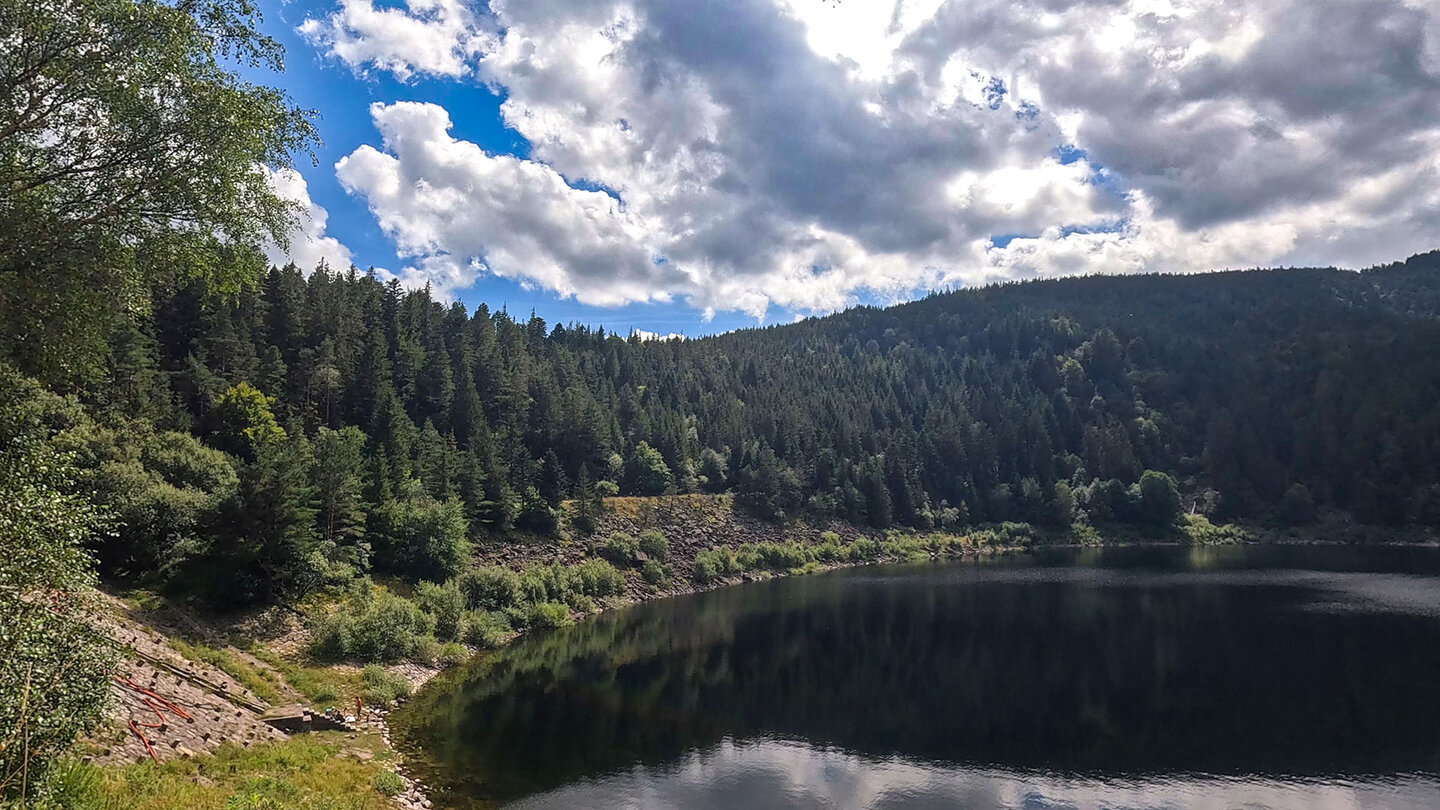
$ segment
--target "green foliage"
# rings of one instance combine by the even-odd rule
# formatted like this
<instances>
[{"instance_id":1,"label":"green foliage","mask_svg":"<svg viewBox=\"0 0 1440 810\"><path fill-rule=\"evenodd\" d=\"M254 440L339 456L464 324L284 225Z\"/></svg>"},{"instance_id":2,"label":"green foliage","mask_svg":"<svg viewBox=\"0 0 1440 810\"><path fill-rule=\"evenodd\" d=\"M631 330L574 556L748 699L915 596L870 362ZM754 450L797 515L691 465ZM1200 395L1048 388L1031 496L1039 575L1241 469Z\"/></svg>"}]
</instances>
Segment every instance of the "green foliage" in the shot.
<instances>
[{"instance_id":1,"label":"green foliage","mask_svg":"<svg viewBox=\"0 0 1440 810\"><path fill-rule=\"evenodd\" d=\"M662 532L654 529L649 529L641 532L638 541L638 550L651 559L664 563L668 557L669 551L669 542Z\"/></svg>"},{"instance_id":2,"label":"green foliage","mask_svg":"<svg viewBox=\"0 0 1440 810\"><path fill-rule=\"evenodd\" d=\"M693 563L693 574L695 579L702 584L710 584L720 579L741 573L744 569L741 565L734 551L728 548L717 548L704 551L697 554Z\"/></svg>"},{"instance_id":3,"label":"green foliage","mask_svg":"<svg viewBox=\"0 0 1440 810\"><path fill-rule=\"evenodd\" d=\"M641 576L643 581L654 588L662 589L670 587L670 576L667 566L655 559L646 559L641 568Z\"/></svg>"},{"instance_id":4,"label":"green foliage","mask_svg":"<svg viewBox=\"0 0 1440 810\"><path fill-rule=\"evenodd\" d=\"M1315 521L1315 505L1308 489L1305 485L1297 483L1289 487L1276 510L1275 518L1282 526L1295 527L1309 525Z\"/></svg>"},{"instance_id":5,"label":"green foliage","mask_svg":"<svg viewBox=\"0 0 1440 810\"><path fill-rule=\"evenodd\" d=\"M437 662L443 667L453 667L464 663L470 658L469 653L462 644L453 641L447 643L442 646L437 657Z\"/></svg>"},{"instance_id":6,"label":"green foliage","mask_svg":"<svg viewBox=\"0 0 1440 810\"><path fill-rule=\"evenodd\" d=\"M398 773L388 770L382 770L375 774L372 784L377 793L383 796L390 797L396 797L405 790L404 782Z\"/></svg>"},{"instance_id":7,"label":"green foliage","mask_svg":"<svg viewBox=\"0 0 1440 810\"><path fill-rule=\"evenodd\" d=\"M369 566L369 545L363 542L368 507L363 495L366 473L365 434L355 426L347 426L337 431L321 427L313 442L314 468L312 474L315 483L317 529L325 555L332 561L347 564L356 573L367 574Z\"/></svg>"},{"instance_id":8,"label":"green foliage","mask_svg":"<svg viewBox=\"0 0 1440 810\"><path fill-rule=\"evenodd\" d=\"M298 434L285 441L260 445L254 461L241 466L237 491L221 505L218 524L206 539L205 547L188 556L183 574L186 586L196 590L206 600L225 607L263 602L280 595L299 596L318 586L326 576L327 561L320 552L314 530L313 488L309 477L312 461L307 440Z\"/></svg>"},{"instance_id":9,"label":"green foliage","mask_svg":"<svg viewBox=\"0 0 1440 810\"><path fill-rule=\"evenodd\" d=\"M549 629L564 626L570 623L569 608L566 604L557 602L536 602L529 606L526 616L526 622L529 627L540 629Z\"/></svg>"},{"instance_id":10,"label":"green foliage","mask_svg":"<svg viewBox=\"0 0 1440 810\"><path fill-rule=\"evenodd\" d=\"M375 706L386 707L395 703L397 699L409 698L412 690L410 683L403 676L391 674L378 664L369 664L362 669L361 680L363 692L362 697L366 704Z\"/></svg>"},{"instance_id":11,"label":"green foliage","mask_svg":"<svg viewBox=\"0 0 1440 810\"><path fill-rule=\"evenodd\" d=\"M0 355L53 384L97 377L105 354L104 343L116 318L149 304L150 285L193 278L218 292L232 293L252 283L264 267L260 248L267 240L286 245L299 205L278 193L272 173L315 142L309 113L293 106L282 92L240 78L239 66L280 69L282 48L258 31L259 9L241 0L207 0L178 4L114 0L41 0L6 7L7 52L0 66L0 155L0 275L6 279L0 302Z\"/></svg>"},{"instance_id":12,"label":"green foliage","mask_svg":"<svg viewBox=\"0 0 1440 810\"><path fill-rule=\"evenodd\" d=\"M0 606L0 800L16 795L25 780L40 781L50 760L67 749L76 736L96 726L109 691L107 674L113 666L112 651L90 622L93 565L82 546L106 526L100 514L82 498L65 494L74 475L70 457L50 445L52 419L64 410L64 402L40 390L36 384L0 367Z\"/></svg>"},{"instance_id":13,"label":"green foliage","mask_svg":"<svg viewBox=\"0 0 1440 810\"><path fill-rule=\"evenodd\" d=\"M382 589L374 589L365 579L356 582L343 606L319 618L312 628L312 653L323 660L351 660L365 662L389 662L424 654L427 640L433 642L435 619L411 602Z\"/></svg>"},{"instance_id":14,"label":"green foliage","mask_svg":"<svg viewBox=\"0 0 1440 810\"><path fill-rule=\"evenodd\" d=\"M434 617L435 634L438 639L448 641L458 638L461 617L467 605L467 601L456 581L452 580L442 585L424 581L417 584L414 596L415 603L423 611Z\"/></svg>"},{"instance_id":15,"label":"green foliage","mask_svg":"<svg viewBox=\"0 0 1440 810\"><path fill-rule=\"evenodd\" d=\"M487 610L496 610L515 605L520 600L520 576L513 571L497 566L481 566L462 573L457 579L458 586L465 595L468 608Z\"/></svg>"},{"instance_id":16,"label":"green foliage","mask_svg":"<svg viewBox=\"0 0 1440 810\"><path fill-rule=\"evenodd\" d=\"M1214 525L1204 516L1196 514L1186 516L1181 529L1191 543L1209 545L1234 544L1253 541L1251 534L1242 528L1232 524Z\"/></svg>"},{"instance_id":17,"label":"green foliage","mask_svg":"<svg viewBox=\"0 0 1440 810\"><path fill-rule=\"evenodd\" d=\"M1174 479L1167 474L1147 469L1142 476L1139 483L1138 516L1141 522L1153 526L1162 527L1171 525L1178 519L1181 513L1180 499Z\"/></svg>"},{"instance_id":18,"label":"green foliage","mask_svg":"<svg viewBox=\"0 0 1440 810\"><path fill-rule=\"evenodd\" d=\"M625 584L624 576L613 566L604 560L594 559L584 561L572 567L571 572L573 576L572 581L582 594L597 598L613 596L623 593Z\"/></svg>"},{"instance_id":19,"label":"green foliage","mask_svg":"<svg viewBox=\"0 0 1440 810\"><path fill-rule=\"evenodd\" d=\"M635 563L640 547L639 541L631 535L621 532L615 532L609 536L601 550L601 554L607 559L616 565L629 567Z\"/></svg>"},{"instance_id":20,"label":"green foliage","mask_svg":"<svg viewBox=\"0 0 1440 810\"><path fill-rule=\"evenodd\" d=\"M513 631L510 622L504 614L497 611L472 611L465 614L462 624L463 639L466 644L484 649L493 649L503 644Z\"/></svg>"},{"instance_id":21,"label":"green foliage","mask_svg":"<svg viewBox=\"0 0 1440 810\"><path fill-rule=\"evenodd\" d=\"M377 527L371 538L381 562L387 569L415 579L446 580L462 571L469 556L468 528L462 504L457 498L438 502L422 492L378 507Z\"/></svg>"},{"instance_id":22,"label":"green foliage","mask_svg":"<svg viewBox=\"0 0 1440 810\"><path fill-rule=\"evenodd\" d=\"M633 448L624 468L624 485L629 494L640 495L661 495L669 491L673 483L671 471L660 452L645 441L640 441Z\"/></svg>"},{"instance_id":23,"label":"green foliage","mask_svg":"<svg viewBox=\"0 0 1440 810\"><path fill-rule=\"evenodd\" d=\"M218 521L221 507L234 497L239 484L234 461L223 452L203 446L194 436L176 432L156 432L143 422L124 422L109 427L85 420L56 439L59 445L74 452L77 465L82 467L76 478L76 489L90 493L94 503L107 509L116 521L116 531L92 541L102 575L159 588L168 587L174 578L183 573L190 558L207 550L206 530Z\"/></svg>"},{"instance_id":24,"label":"green foliage","mask_svg":"<svg viewBox=\"0 0 1440 810\"><path fill-rule=\"evenodd\" d=\"M286 435L275 419L273 412L275 400L243 381L225 391L214 404L212 415L215 425L215 439L221 447L236 455L252 460L262 448L284 441Z\"/></svg>"}]
</instances>

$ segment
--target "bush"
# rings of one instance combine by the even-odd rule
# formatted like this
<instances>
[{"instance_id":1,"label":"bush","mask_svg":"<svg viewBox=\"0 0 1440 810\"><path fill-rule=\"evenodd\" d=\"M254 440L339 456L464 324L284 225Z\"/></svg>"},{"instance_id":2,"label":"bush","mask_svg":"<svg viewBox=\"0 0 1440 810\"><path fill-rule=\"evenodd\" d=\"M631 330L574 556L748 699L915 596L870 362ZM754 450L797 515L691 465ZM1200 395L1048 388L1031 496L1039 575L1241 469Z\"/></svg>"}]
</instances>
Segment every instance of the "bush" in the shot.
<instances>
[{"instance_id":1,"label":"bush","mask_svg":"<svg viewBox=\"0 0 1440 810\"><path fill-rule=\"evenodd\" d=\"M364 702L370 705L388 707L400 698L408 698L411 693L411 685L406 679L398 675L393 675L377 664L369 664L362 670L361 679Z\"/></svg>"},{"instance_id":2,"label":"bush","mask_svg":"<svg viewBox=\"0 0 1440 810\"><path fill-rule=\"evenodd\" d=\"M565 602L573 592L583 592L583 583L580 576L576 570L562 566L556 563L546 565L536 564L526 568L520 577L520 603L555 602Z\"/></svg>"},{"instance_id":3,"label":"bush","mask_svg":"<svg viewBox=\"0 0 1440 810\"><path fill-rule=\"evenodd\" d=\"M427 666L434 665L440 653L441 645L433 636L424 636L417 639L414 650L410 653L409 658L413 662Z\"/></svg>"},{"instance_id":4,"label":"bush","mask_svg":"<svg viewBox=\"0 0 1440 810\"><path fill-rule=\"evenodd\" d=\"M539 602L531 604L527 612L527 624L532 627L542 629L556 628L569 624L569 609L565 604L556 602Z\"/></svg>"},{"instance_id":5,"label":"bush","mask_svg":"<svg viewBox=\"0 0 1440 810\"><path fill-rule=\"evenodd\" d=\"M474 611L466 614L462 624L463 639L467 644L484 649L492 649L502 645L512 632L512 624L504 613L492 611Z\"/></svg>"},{"instance_id":6,"label":"bush","mask_svg":"<svg viewBox=\"0 0 1440 810\"><path fill-rule=\"evenodd\" d=\"M367 536L380 552L380 561L394 572L413 578L443 581L460 572L469 555L468 527L461 502L454 498L444 501L436 501L421 493L393 503L376 512L376 534Z\"/></svg>"},{"instance_id":7,"label":"bush","mask_svg":"<svg viewBox=\"0 0 1440 810\"><path fill-rule=\"evenodd\" d=\"M693 567L694 579L703 584L711 583L719 579L740 573L743 569L734 551L727 548L718 548L701 552L696 556Z\"/></svg>"},{"instance_id":8,"label":"bush","mask_svg":"<svg viewBox=\"0 0 1440 810\"><path fill-rule=\"evenodd\" d=\"M497 610L516 604L520 597L520 577L514 572L498 566L482 566L463 573L457 578L457 584L466 597L467 605L470 609Z\"/></svg>"},{"instance_id":9,"label":"bush","mask_svg":"<svg viewBox=\"0 0 1440 810\"><path fill-rule=\"evenodd\" d=\"M610 535L601 551L602 556L617 565L624 566L630 566L635 562L639 549L639 542L631 535L621 532L617 532Z\"/></svg>"},{"instance_id":10,"label":"bush","mask_svg":"<svg viewBox=\"0 0 1440 810\"><path fill-rule=\"evenodd\" d=\"M351 595L340 609L319 619L312 629L312 653L325 660L355 660L363 662L395 661L416 654L424 639L430 638L434 628L434 619L409 601L382 590L374 594L367 579L356 583Z\"/></svg>"},{"instance_id":11,"label":"bush","mask_svg":"<svg viewBox=\"0 0 1440 810\"><path fill-rule=\"evenodd\" d=\"M664 563L668 559L669 543L666 537L657 530L651 529L641 533L638 542L638 549L651 559Z\"/></svg>"},{"instance_id":12,"label":"bush","mask_svg":"<svg viewBox=\"0 0 1440 810\"><path fill-rule=\"evenodd\" d=\"M422 581L416 586L415 601L419 608L435 618L435 637L444 640L453 640L458 637L459 622L467 601L456 582L453 580L442 585Z\"/></svg>"},{"instance_id":13,"label":"bush","mask_svg":"<svg viewBox=\"0 0 1440 810\"><path fill-rule=\"evenodd\" d=\"M1316 513L1314 503L1307 487L1297 482L1287 489L1280 504L1277 508L1275 515L1276 519L1283 527L1295 527L1307 525L1314 522Z\"/></svg>"},{"instance_id":14,"label":"bush","mask_svg":"<svg viewBox=\"0 0 1440 810\"><path fill-rule=\"evenodd\" d=\"M759 558L759 563L768 568L779 571L785 571L802 566L811 560L809 549L800 544L791 542L783 544L769 543L762 543L754 545L754 550Z\"/></svg>"},{"instance_id":15,"label":"bush","mask_svg":"<svg viewBox=\"0 0 1440 810\"><path fill-rule=\"evenodd\" d=\"M649 559L642 565L641 572L642 579L649 585L655 588L668 588L670 578L666 566L655 559Z\"/></svg>"},{"instance_id":16,"label":"bush","mask_svg":"<svg viewBox=\"0 0 1440 810\"><path fill-rule=\"evenodd\" d=\"M468 660L469 654L465 647L457 642L452 641L442 646L437 657L438 663L444 667L458 666Z\"/></svg>"},{"instance_id":17,"label":"bush","mask_svg":"<svg viewBox=\"0 0 1440 810\"><path fill-rule=\"evenodd\" d=\"M375 774L372 784L375 790L382 796L394 798L404 791L405 787L403 780L398 773L388 770L384 770Z\"/></svg>"},{"instance_id":18,"label":"bush","mask_svg":"<svg viewBox=\"0 0 1440 810\"><path fill-rule=\"evenodd\" d=\"M624 576L613 566L604 560L595 559L582 562L571 569L580 589L585 595L597 598L618 595L624 591L625 581Z\"/></svg>"},{"instance_id":19,"label":"bush","mask_svg":"<svg viewBox=\"0 0 1440 810\"><path fill-rule=\"evenodd\" d=\"M1171 526L1181 514L1181 504L1175 480L1167 474L1147 469L1142 475L1138 485L1139 496L1137 506L1139 519L1143 523L1157 527Z\"/></svg>"}]
</instances>

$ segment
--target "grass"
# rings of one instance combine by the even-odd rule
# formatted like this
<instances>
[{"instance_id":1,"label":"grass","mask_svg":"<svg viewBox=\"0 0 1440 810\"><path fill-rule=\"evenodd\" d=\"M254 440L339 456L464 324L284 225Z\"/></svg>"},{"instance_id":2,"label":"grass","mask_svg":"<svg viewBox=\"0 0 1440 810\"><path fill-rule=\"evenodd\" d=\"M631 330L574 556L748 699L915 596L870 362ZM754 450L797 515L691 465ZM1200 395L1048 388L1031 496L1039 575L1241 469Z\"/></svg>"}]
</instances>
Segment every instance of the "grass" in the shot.
<instances>
[{"instance_id":1,"label":"grass","mask_svg":"<svg viewBox=\"0 0 1440 810\"><path fill-rule=\"evenodd\" d=\"M344 697L352 697L362 692L358 677L351 673L324 668L304 666L287 660L255 643L249 650L250 654L280 672L288 684L307 698L315 706L323 708L334 704Z\"/></svg>"},{"instance_id":2,"label":"grass","mask_svg":"<svg viewBox=\"0 0 1440 810\"><path fill-rule=\"evenodd\" d=\"M104 768L73 761L58 767L49 783L57 805L68 810L336 810L381 810L394 807L384 791L392 788L396 779L389 766L376 759L367 760L345 755L345 749L365 745L373 751L379 741L347 740L340 734L321 733L248 748L226 744L215 753L192 759Z\"/></svg>"},{"instance_id":3,"label":"grass","mask_svg":"<svg viewBox=\"0 0 1440 810\"><path fill-rule=\"evenodd\" d=\"M279 677L273 671L259 667L225 649L216 649L204 645L192 644L171 638L169 644L187 658L212 665L229 675L263 701L273 704L283 700Z\"/></svg>"}]
</instances>

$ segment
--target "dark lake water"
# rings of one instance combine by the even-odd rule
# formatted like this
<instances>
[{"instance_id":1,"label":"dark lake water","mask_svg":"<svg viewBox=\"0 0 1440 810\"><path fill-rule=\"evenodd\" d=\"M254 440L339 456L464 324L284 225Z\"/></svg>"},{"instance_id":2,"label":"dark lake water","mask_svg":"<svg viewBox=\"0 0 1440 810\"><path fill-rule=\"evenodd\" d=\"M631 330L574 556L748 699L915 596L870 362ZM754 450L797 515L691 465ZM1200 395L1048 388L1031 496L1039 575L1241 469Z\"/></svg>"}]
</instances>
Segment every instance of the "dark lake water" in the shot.
<instances>
[{"instance_id":1,"label":"dark lake water","mask_svg":"<svg viewBox=\"0 0 1440 810\"><path fill-rule=\"evenodd\" d=\"M939 564L874 567L755 583L609 612L573 627L531 637L438 678L394 718L397 737L442 807L603 808L1023 808L1440 807L1440 549L1297 547L1226 548L1146 547L1004 556Z\"/></svg>"}]
</instances>

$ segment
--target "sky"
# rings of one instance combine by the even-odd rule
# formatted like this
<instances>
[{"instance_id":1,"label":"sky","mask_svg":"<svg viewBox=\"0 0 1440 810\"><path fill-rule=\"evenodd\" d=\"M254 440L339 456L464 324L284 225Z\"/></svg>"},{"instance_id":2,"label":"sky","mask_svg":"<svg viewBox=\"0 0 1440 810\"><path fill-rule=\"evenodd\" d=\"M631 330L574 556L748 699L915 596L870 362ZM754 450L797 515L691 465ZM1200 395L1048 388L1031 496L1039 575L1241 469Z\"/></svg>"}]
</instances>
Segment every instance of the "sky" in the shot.
<instances>
[{"instance_id":1,"label":"sky","mask_svg":"<svg viewBox=\"0 0 1440 810\"><path fill-rule=\"evenodd\" d=\"M918 296L928 290L1085 273L1189 272L1262 266L1372 266L1440 247L1440 2L1433 0L492 0L262 0L263 29L287 46L286 72L247 77L284 88L300 106L317 110L322 143L311 162L273 174L275 187L307 210L286 252L272 247L271 260L366 268L471 306L505 307L516 316L694 336Z\"/></svg>"}]
</instances>

